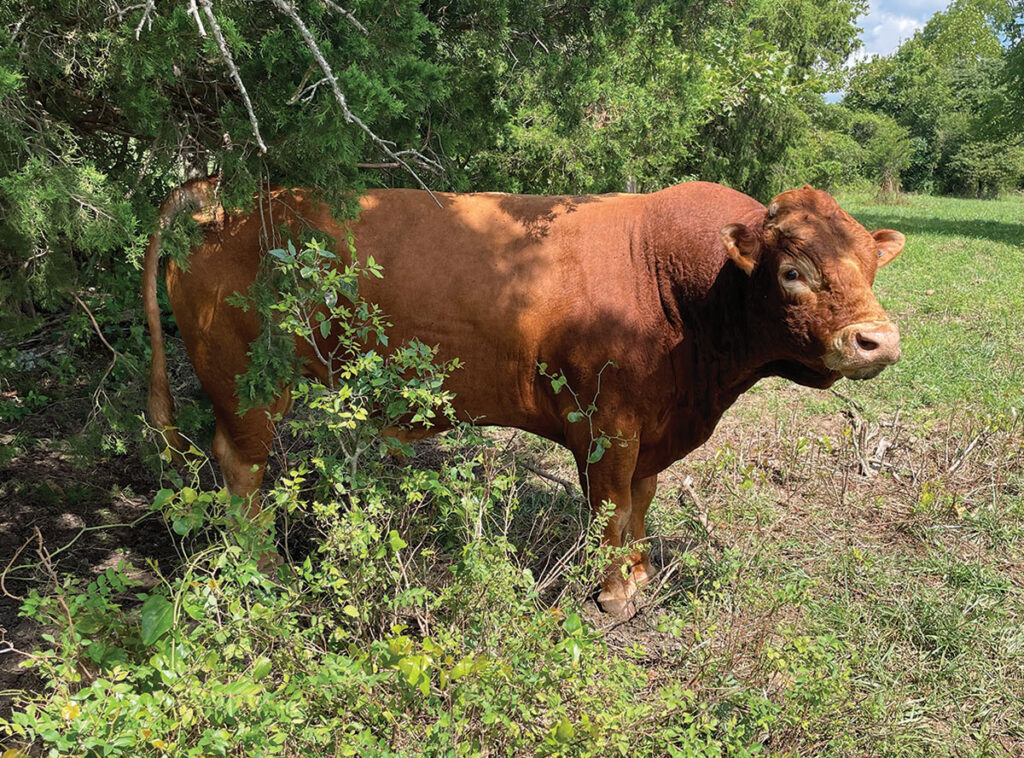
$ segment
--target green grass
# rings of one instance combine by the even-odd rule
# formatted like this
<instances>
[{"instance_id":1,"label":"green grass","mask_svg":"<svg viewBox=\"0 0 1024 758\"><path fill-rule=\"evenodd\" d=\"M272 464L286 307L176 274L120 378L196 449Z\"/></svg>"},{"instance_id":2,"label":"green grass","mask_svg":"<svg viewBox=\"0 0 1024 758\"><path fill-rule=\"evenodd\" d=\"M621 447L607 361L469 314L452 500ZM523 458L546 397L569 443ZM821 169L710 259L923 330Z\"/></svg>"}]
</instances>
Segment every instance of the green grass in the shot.
<instances>
[{"instance_id":1,"label":"green grass","mask_svg":"<svg viewBox=\"0 0 1024 758\"><path fill-rule=\"evenodd\" d=\"M1024 270L1024 196L992 201L910 196L903 205L867 205L854 198L843 205L868 229L895 228L907 235L907 247L898 260L878 275L875 288L881 301L902 328L904 359L865 389L864 396L907 408L944 408L952 404L966 403L985 413L1005 413L1024 404Z\"/></svg>"}]
</instances>

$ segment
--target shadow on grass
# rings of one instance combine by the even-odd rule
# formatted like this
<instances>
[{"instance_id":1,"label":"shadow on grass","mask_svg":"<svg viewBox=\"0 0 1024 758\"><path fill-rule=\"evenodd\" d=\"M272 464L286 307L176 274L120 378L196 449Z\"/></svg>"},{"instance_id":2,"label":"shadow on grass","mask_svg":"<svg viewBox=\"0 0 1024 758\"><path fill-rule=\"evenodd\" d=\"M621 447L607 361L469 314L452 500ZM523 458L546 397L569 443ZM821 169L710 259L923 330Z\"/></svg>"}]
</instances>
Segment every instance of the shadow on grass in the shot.
<instances>
[{"instance_id":1,"label":"shadow on grass","mask_svg":"<svg viewBox=\"0 0 1024 758\"><path fill-rule=\"evenodd\" d=\"M918 218L902 215L902 208L894 208L894 213L865 212L855 214L856 219L868 229L896 228L908 237L919 235L961 236L987 240L993 242L1017 245L1024 245L1024 223L1018 224L985 220L959 220L932 218Z\"/></svg>"}]
</instances>

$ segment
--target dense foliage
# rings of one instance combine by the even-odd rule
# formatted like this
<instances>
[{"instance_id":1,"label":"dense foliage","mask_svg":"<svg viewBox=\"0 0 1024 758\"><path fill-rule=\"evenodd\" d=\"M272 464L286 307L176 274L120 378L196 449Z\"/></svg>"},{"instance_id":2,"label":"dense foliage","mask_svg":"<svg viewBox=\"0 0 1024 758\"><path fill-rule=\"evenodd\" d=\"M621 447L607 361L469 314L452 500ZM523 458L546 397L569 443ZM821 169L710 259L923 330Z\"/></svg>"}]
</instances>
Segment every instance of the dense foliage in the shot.
<instances>
[{"instance_id":1,"label":"dense foliage","mask_svg":"<svg viewBox=\"0 0 1024 758\"><path fill-rule=\"evenodd\" d=\"M287 3L159 2L122 8L115 3L5 3L0 16L0 303L30 315L108 273L123 283L169 187L192 175L221 171L229 202L245 203L260 180L317 187L334 196L372 184L417 184L412 172L434 189L569 192L647 190L695 177L726 182L763 197L800 179L795 160L824 91L836 85L835 73L855 44L855 18L865 7L861 0L779 3L753 0L726 4L672 1L574 3L519 0L422 4L408 0L366 0L345 13L320 0ZM337 79L336 93L323 66Z\"/></svg>"}]
</instances>

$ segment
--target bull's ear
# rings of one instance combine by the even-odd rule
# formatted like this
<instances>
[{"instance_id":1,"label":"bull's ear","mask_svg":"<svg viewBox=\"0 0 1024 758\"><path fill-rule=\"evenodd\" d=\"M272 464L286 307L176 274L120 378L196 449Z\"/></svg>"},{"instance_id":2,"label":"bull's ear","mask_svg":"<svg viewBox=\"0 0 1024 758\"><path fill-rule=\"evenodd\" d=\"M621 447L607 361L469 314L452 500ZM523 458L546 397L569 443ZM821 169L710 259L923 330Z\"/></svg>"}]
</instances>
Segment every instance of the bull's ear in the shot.
<instances>
[{"instance_id":1,"label":"bull's ear","mask_svg":"<svg viewBox=\"0 0 1024 758\"><path fill-rule=\"evenodd\" d=\"M878 247L878 260L877 267L881 268L887 265L899 255L903 249L905 244L905 236L898 231L885 229L876 231L871 233Z\"/></svg>"},{"instance_id":2,"label":"bull's ear","mask_svg":"<svg viewBox=\"0 0 1024 758\"><path fill-rule=\"evenodd\" d=\"M720 231L720 236L729 256L737 266L749 275L753 272L761 252L761 239L746 226L739 223L727 224Z\"/></svg>"}]
</instances>

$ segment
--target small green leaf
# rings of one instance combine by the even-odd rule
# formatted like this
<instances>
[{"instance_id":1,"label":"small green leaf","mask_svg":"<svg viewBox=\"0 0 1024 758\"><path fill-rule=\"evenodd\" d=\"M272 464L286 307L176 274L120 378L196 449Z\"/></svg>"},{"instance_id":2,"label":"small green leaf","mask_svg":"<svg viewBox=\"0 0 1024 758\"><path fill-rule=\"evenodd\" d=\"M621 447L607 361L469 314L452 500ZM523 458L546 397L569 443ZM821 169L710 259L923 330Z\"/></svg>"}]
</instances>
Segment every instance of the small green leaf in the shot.
<instances>
[{"instance_id":1,"label":"small green leaf","mask_svg":"<svg viewBox=\"0 0 1024 758\"><path fill-rule=\"evenodd\" d=\"M407 546L407 544L400 536L396 530L391 530L389 536L389 542L391 549L395 552Z\"/></svg>"},{"instance_id":2,"label":"small green leaf","mask_svg":"<svg viewBox=\"0 0 1024 758\"><path fill-rule=\"evenodd\" d=\"M258 681L264 678L270 673L272 666L271 660L267 656L262 656L254 662L252 670L252 677L254 681Z\"/></svg>"},{"instance_id":3,"label":"small green leaf","mask_svg":"<svg viewBox=\"0 0 1024 758\"><path fill-rule=\"evenodd\" d=\"M588 457L587 462L591 464L599 462L602 458L605 452L605 448L599 444L598 444Z\"/></svg>"},{"instance_id":4,"label":"small green leaf","mask_svg":"<svg viewBox=\"0 0 1024 758\"><path fill-rule=\"evenodd\" d=\"M164 488L158 491L155 496L151 507L153 510L157 510L163 507L175 494L173 490Z\"/></svg>"},{"instance_id":5,"label":"small green leaf","mask_svg":"<svg viewBox=\"0 0 1024 758\"><path fill-rule=\"evenodd\" d=\"M554 736L556 741L563 744L573 739L575 732L573 725L567 719L563 718L557 725L554 730Z\"/></svg>"},{"instance_id":6,"label":"small green leaf","mask_svg":"<svg viewBox=\"0 0 1024 758\"><path fill-rule=\"evenodd\" d=\"M173 623L174 609L173 604L161 595L151 595L144 603L141 610L141 636L143 644L151 645L172 627Z\"/></svg>"},{"instance_id":7,"label":"small green leaf","mask_svg":"<svg viewBox=\"0 0 1024 758\"><path fill-rule=\"evenodd\" d=\"M355 606L351 605L347 605L343 607L343 612L347 615L354 618L358 618L359 614L358 610Z\"/></svg>"},{"instance_id":8,"label":"small green leaf","mask_svg":"<svg viewBox=\"0 0 1024 758\"><path fill-rule=\"evenodd\" d=\"M472 672L474 663L473 656L470 655L464 658L451 669L450 676L453 681L456 681Z\"/></svg>"},{"instance_id":9,"label":"small green leaf","mask_svg":"<svg viewBox=\"0 0 1024 758\"><path fill-rule=\"evenodd\" d=\"M581 631L583 627L580 617L575 613L570 613L563 622L563 628L568 634L573 635Z\"/></svg>"},{"instance_id":10,"label":"small green leaf","mask_svg":"<svg viewBox=\"0 0 1024 758\"><path fill-rule=\"evenodd\" d=\"M319 329L321 336L325 339L329 336L331 328L331 324L329 320L325 320L320 323Z\"/></svg>"},{"instance_id":11,"label":"small green leaf","mask_svg":"<svg viewBox=\"0 0 1024 758\"><path fill-rule=\"evenodd\" d=\"M571 423L576 423L584 418L584 413L577 411L571 411L567 416L567 420Z\"/></svg>"}]
</instances>

